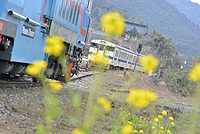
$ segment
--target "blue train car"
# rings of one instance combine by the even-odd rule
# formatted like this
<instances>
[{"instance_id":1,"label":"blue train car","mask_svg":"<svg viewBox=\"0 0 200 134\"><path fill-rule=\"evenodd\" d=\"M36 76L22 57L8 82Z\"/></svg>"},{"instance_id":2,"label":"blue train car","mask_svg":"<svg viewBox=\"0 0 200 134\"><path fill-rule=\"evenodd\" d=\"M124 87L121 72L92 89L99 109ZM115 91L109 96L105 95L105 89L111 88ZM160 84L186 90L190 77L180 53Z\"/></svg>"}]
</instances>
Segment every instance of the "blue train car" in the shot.
<instances>
[{"instance_id":1,"label":"blue train car","mask_svg":"<svg viewBox=\"0 0 200 134\"><path fill-rule=\"evenodd\" d=\"M91 10L92 0L1 0L0 9L0 73L8 73L12 74L23 73L27 65L32 63L35 60L44 60L48 60L50 69L55 70L57 64L56 60L49 57L50 56L45 56L43 49L46 44L45 40L47 36L54 36L56 35L64 37L64 42L66 46L66 54L74 60L70 60L72 64L70 69L73 73L77 74L79 68L78 61L81 61L81 54L83 50L85 38L87 34L87 29L90 22L90 14ZM49 75L55 74L57 72L53 72Z\"/></svg>"}]
</instances>

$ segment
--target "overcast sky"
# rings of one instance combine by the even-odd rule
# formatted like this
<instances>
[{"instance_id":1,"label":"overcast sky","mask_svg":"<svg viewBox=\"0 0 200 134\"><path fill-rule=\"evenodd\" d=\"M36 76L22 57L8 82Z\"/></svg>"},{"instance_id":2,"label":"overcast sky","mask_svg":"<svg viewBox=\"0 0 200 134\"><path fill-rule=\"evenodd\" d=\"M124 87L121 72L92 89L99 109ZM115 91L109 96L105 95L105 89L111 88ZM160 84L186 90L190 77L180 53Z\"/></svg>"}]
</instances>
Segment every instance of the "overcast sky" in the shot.
<instances>
[{"instance_id":1,"label":"overcast sky","mask_svg":"<svg viewBox=\"0 0 200 134\"><path fill-rule=\"evenodd\" d=\"M191 0L191 1L199 4L200 6L200 0Z\"/></svg>"}]
</instances>

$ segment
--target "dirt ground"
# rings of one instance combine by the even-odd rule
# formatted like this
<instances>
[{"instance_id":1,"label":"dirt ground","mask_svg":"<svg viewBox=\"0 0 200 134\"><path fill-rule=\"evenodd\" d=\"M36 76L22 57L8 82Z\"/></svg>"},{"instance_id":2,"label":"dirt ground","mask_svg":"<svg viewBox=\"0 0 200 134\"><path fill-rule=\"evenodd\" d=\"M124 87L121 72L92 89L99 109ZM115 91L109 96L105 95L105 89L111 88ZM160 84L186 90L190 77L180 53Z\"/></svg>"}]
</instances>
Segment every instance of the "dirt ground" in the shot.
<instances>
[{"instance_id":1,"label":"dirt ground","mask_svg":"<svg viewBox=\"0 0 200 134\"><path fill-rule=\"evenodd\" d=\"M17 88L13 87L11 88L0 88L0 134L9 134L13 133L24 134L22 133L29 134L36 133L36 127L38 123L43 121L44 100L43 91L42 87L35 87ZM167 87L165 83L150 77L145 74L129 72L119 71L112 71L108 70L104 74L102 86L101 95L106 97L112 100L125 101L126 96L130 89L135 88L151 89L156 92L159 96L159 100L164 100L168 102L172 101L173 102L183 103L185 104L189 103L187 98L184 98L171 92ZM92 76L63 85L63 90L58 93L61 99L59 108L63 111L59 117L52 121L53 128L52 132L57 134L60 133L70 133L72 129L76 128L76 125L70 122L69 115L73 115L77 112L72 109L70 100L72 96L69 95L68 89L69 85L72 85L75 91L81 93L82 97L82 104L81 108L84 109L91 83L94 82ZM111 122L107 119L100 120L101 124L94 126L93 133L97 133L108 132L113 128L109 128L105 127ZM119 108L118 103L113 103L113 108ZM83 116L82 112L79 116ZM123 77L126 73L125 78Z\"/></svg>"}]
</instances>

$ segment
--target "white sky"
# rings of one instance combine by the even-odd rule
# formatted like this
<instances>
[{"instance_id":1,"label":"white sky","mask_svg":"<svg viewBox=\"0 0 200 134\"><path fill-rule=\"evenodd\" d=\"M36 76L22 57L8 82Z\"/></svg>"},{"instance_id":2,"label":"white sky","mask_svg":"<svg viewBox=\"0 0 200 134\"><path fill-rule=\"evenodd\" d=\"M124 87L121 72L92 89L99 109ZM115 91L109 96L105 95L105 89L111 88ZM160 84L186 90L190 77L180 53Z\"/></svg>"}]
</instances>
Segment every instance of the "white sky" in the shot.
<instances>
[{"instance_id":1,"label":"white sky","mask_svg":"<svg viewBox=\"0 0 200 134\"><path fill-rule=\"evenodd\" d=\"M191 0L191 1L199 4L200 6L200 0Z\"/></svg>"}]
</instances>

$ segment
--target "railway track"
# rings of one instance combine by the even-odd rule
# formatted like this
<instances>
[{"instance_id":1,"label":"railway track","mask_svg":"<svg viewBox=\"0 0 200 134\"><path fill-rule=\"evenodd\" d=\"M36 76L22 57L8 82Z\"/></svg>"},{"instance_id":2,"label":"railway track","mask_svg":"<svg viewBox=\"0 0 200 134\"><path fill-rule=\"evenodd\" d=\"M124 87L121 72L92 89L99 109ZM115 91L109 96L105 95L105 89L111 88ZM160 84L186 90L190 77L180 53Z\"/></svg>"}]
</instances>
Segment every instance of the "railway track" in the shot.
<instances>
[{"instance_id":1,"label":"railway track","mask_svg":"<svg viewBox=\"0 0 200 134\"><path fill-rule=\"evenodd\" d=\"M43 85L39 82L33 82L27 81L23 82L9 81L3 81L1 82L0 83L0 88L1 88L5 87L3 88L11 87L32 87L41 86ZM73 81L86 77L93 75L93 73L85 73L87 74L83 74L79 76L72 77L70 80Z\"/></svg>"},{"instance_id":2,"label":"railway track","mask_svg":"<svg viewBox=\"0 0 200 134\"><path fill-rule=\"evenodd\" d=\"M28 87L41 86L41 83L39 82L0 82L0 87Z\"/></svg>"}]
</instances>

